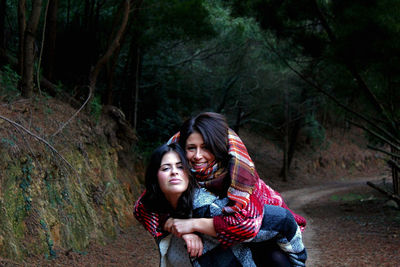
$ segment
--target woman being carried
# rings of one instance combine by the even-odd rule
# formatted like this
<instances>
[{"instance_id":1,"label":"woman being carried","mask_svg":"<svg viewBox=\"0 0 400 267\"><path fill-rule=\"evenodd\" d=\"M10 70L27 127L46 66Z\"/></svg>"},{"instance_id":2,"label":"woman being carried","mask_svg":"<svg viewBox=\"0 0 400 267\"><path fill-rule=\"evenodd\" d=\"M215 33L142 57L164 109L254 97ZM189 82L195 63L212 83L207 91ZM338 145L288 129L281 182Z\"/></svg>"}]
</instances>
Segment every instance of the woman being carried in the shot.
<instances>
[{"instance_id":1,"label":"woman being carried","mask_svg":"<svg viewBox=\"0 0 400 267\"><path fill-rule=\"evenodd\" d=\"M228 247L238 243L253 239L258 234L263 221L265 204L283 207L293 215L301 230L306 226L304 218L290 211L279 194L264 183L259 177L244 145L240 139L228 126L224 117L216 113L202 113L197 116L186 121L181 128L179 133L174 136L169 142L178 142L185 148L186 154L192 168L191 171L201 186L221 197L228 197L229 203L223 210L223 214L212 218L204 218L185 220L174 218L161 217L156 213L148 212L140 199L135 204L135 215L139 221L146 221L152 223L144 224L147 230L155 237L160 237L168 231L173 233L179 237L186 233L201 232L210 236L215 236L223 246ZM266 262L274 262L281 266L288 265L288 260L279 248L269 242L253 248L253 254L257 263Z\"/></svg>"},{"instance_id":2,"label":"woman being carried","mask_svg":"<svg viewBox=\"0 0 400 267\"><path fill-rule=\"evenodd\" d=\"M177 144L165 144L154 151L147 169L145 179L146 191L142 198L142 202L149 211L156 213L161 217L166 216L172 216L181 218L198 217L209 217L221 215L223 209L229 202L228 198L219 198L205 189L198 187L194 178L190 175L189 168L184 152ZM164 235L156 239L161 255L161 266L208 266L255 266L250 249L243 244L234 245L227 249L221 250L217 239L205 235L189 233L182 235L182 239L172 235ZM282 247L292 246L303 249L298 254L289 252L290 258L300 258L304 248L301 238L296 238L296 233L300 231L292 216L287 217L285 209L274 206L267 206L267 210L271 217L268 227L262 226L264 234L259 233L254 240L262 241L267 236L280 236L275 241ZM186 244L188 253L186 253L185 245ZM301 266L305 265L295 264Z\"/></svg>"}]
</instances>

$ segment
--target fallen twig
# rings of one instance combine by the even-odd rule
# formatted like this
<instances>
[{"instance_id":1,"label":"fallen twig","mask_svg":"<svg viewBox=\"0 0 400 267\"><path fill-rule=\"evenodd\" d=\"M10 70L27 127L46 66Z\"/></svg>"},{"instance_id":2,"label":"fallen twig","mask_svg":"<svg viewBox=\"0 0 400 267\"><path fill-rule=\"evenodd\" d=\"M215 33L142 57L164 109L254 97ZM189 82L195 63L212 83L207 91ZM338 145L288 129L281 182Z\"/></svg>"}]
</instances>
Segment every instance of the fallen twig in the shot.
<instances>
[{"instance_id":1,"label":"fallen twig","mask_svg":"<svg viewBox=\"0 0 400 267\"><path fill-rule=\"evenodd\" d=\"M0 119L2 119L17 127L21 129L38 140L44 143L45 144L55 153L72 169L77 173L78 173L75 169L59 152L49 143L44 139L38 136L27 129L23 126L18 123L7 118L1 115L0 114Z\"/></svg>"},{"instance_id":2,"label":"fallen twig","mask_svg":"<svg viewBox=\"0 0 400 267\"><path fill-rule=\"evenodd\" d=\"M63 130L68 123L83 109L91 98L92 93L92 89L89 85L89 92L88 96L86 100L80 108L65 122L56 132L51 135L53 137Z\"/></svg>"},{"instance_id":3,"label":"fallen twig","mask_svg":"<svg viewBox=\"0 0 400 267\"><path fill-rule=\"evenodd\" d=\"M367 181L367 185L368 185L382 193L390 198L394 200L400 205L400 196L392 193L392 192L387 191L381 188L373 183L369 181Z\"/></svg>"}]
</instances>

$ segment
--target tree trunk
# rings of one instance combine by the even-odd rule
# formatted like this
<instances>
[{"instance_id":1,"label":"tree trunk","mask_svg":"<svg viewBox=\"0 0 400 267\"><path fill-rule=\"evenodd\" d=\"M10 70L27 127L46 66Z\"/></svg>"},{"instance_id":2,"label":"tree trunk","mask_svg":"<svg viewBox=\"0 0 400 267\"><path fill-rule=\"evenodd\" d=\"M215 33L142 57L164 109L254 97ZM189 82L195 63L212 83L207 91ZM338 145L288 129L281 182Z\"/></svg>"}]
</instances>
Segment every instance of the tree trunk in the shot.
<instances>
[{"instance_id":1,"label":"tree trunk","mask_svg":"<svg viewBox=\"0 0 400 267\"><path fill-rule=\"evenodd\" d=\"M394 194L399 195L400 195L400 183L399 170L396 166L392 166L391 168L392 170L392 174L393 188ZM400 151L399 151L395 148L392 146L391 147L391 153L398 154L399 154ZM397 163L400 163L399 158L395 157L392 156L392 160Z\"/></svg>"},{"instance_id":2,"label":"tree trunk","mask_svg":"<svg viewBox=\"0 0 400 267\"><path fill-rule=\"evenodd\" d=\"M70 20L71 4L71 0L67 0L67 9L66 22L67 28L69 28Z\"/></svg>"},{"instance_id":3,"label":"tree trunk","mask_svg":"<svg viewBox=\"0 0 400 267\"><path fill-rule=\"evenodd\" d=\"M58 0L49 0L49 4L46 22L45 39L44 44L43 67L43 74L49 81L53 81L53 74L55 58L56 41L57 27L57 18L58 4Z\"/></svg>"},{"instance_id":4,"label":"tree trunk","mask_svg":"<svg viewBox=\"0 0 400 267\"><path fill-rule=\"evenodd\" d=\"M139 96L140 90L140 73L141 55L141 51L138 43L139 35L137 31L133 28L133 33L131 33L131 38L129 54L128 58L130 59L129 64L126 69L128 74L128 91L125 96L127 101L123 101L127 116L127 120L131 123L135 131L137 127L138 115ZM138 0L133 2L133 11L132 13L133 19L137 19L139 14L139 10L144 0Z\"/></svg>"},{"instance_id":5,"label":"tree trunk","mask_svg":"<svg viewBox=\"0 0 400 267\"><path fill-rule=\"evenodd\" d=\"M7 64L7 59L5 41L5 20L7 5L6 0L0 0L0 66Z\"/></svg>"},{"instance_id":6,"label":"tree trunk","mask_svg":"<svg viewBox=\"0 0 400 267\"><path fill-rule=\"evenodd\" d=\"M18 73L21 77L23 73L23 68L24 62L23 64L24 56L23 58L24 50L24 37L26 25L26 0L19 0L18 5L18 18L19 38L18 59Z\"/></svg>"},{"instance_id":7,"label":"tree trunk","mask_svg":"<svg viewBox=\"0 0 400 267\"><path fill-rule=\"evenodd\" d=\"M35 46L35 35L37 30L40 17L42 2L41 0L32 0L32 11L24 33L23 61L23 69L21 81L21 93L23 97L29 98L33 95L34 81L34 70Z\"/></svg>"},{"instance_id":8,"label":"tree trunk","mask_svg":"<svg viewBox=\"0 0 400 267\"><path fill-rule=\"evenodd\" d=\"M129 0L125 0L123 1L124 5L124 12L120 28L119 29L115 36L113 41L109 46L105 54L99 59L94 67L91 72L89 78L89 87L92 93L93 92L94 92L98 76L101 70L106 63L107 63L114 52L120 45L120 41L122 36L125 31L128 22L130 9L130 4Z\"/></svg>"},{"instance_id":9,"label":"tree trunk","mask_svg":"<svg viewBox=\"0 0 400 267\"><path fill-rule=\"evenodd\" d=\"M243 114L242 107L240 101L238 103L238 108L236 116L236 119L233 130L238 134L239 134L240 127L242 120Z\"/></svg>"},{"instance_id":10,"label":"tree trunk","mask_svg":"<svg viewBox=\"0 0 400 267\"><path fill-rule=\"evenodd\" d=\"M137 52L137 57L136 61L137 63L136 68L135 91L133 117L133 128L135 132L137 128L137 116L138 110L139 96L140 82L139 84L140 70L140 50L138 47Z\"/></svg>"},{"instance_id":11,"label":"tree trunk","mask_svg":"<svg viewBox=\"0 0 400 267\"><path fill-rule=\"evenodd\" d=\"M121 38L120 43L120 44L116 50L113 54L110 64L107 67L107 83L105 92L102 98L102 103L106 105L113 105L113 90L114 78L117 65L119 56L121 49L121 47L125 40L126 34L124 33ZM124 3L121 3L114 17L112 28L113 31L110 37L109 43L113 42L112 41L112 36L114 36L117 29L118 23L121 16L124 10L123 11L124 5Z\"/></svg>"},{"instance_id":12,"label":"tree trunk","mask_svg":"<svg viewBox=\"0 0 400 267\"><path fill-rule=\"evenodd\" d=\"M286 182L287 181L289 166L288 156L289 152L289 129L290 117L288 89L286 85L285 92L285 117L284 138L284 146L283 165L281 175L284 182Z\"/></svg>"},{"instance_id":13,"label":"tree trunk","mask_svg":"<svg viewBox=\"0 0 400 267\"><path fill-rule=\"evenodd\" d=\"M222 89L224 93L221 101L218 106L216 110L217 113L221 113L223 110L226 104L228 98L229 92L232 88L236 82L238 80L239 76L236 72L232 77L231 76L227 82L226 80L226 82L223 89Z\"/></svg>"}]
</instances>

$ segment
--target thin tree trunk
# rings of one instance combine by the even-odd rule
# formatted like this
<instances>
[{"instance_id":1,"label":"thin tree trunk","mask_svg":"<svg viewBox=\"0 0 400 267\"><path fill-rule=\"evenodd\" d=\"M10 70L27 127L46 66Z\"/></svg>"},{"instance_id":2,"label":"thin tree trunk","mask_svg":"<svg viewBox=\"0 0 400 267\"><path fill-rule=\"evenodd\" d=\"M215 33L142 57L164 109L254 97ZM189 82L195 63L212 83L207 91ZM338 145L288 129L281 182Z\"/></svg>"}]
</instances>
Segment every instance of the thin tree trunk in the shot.
<instances>
[{"instance_id":1,"label":"thin tree trunk","mask_svg":"<svg viewBox=\"0 0 400 267\"><path fill-rule=\"evenodd\" d=\"M107 67L107 84L105 92L103 96L103 101L102 99L103 104L108 105L112 105L113 103L113 87L115 72L117 66L118 60L122 45L126 38L126 34L124 33L121 38L120 43L120 44L114 53L112 57L111 62ZM124 3L121 3L114 17L112 28L113 31L110 37L109 43L113 42L112 41L111 37L114 36L117 25L123 11L124 5Z\"/></svg>"},{"instance_id":2,"label":"thin tree trunk","mask_svg":"<svg viewBox=\"0 0 400 267\"><path fill-rule=\"evenodd\" d=\"M227 101L229 92L232 88L236 82L238 80L239 76L236 72L234 75L230 77L228 81L226 81L223 91L224 93L221 101L217 108L216 112L219 113L221 113L225 106Z\"/></svg>"},{"instance_id":3,"label":"thin tree trunk","mask_svg":"<svg viewBox=\"0 0 400 267\"><path fill-rule=\"evenodd\" d=\"M393 188L394 194L399 195L400 195L400 184L399 169L394 166L392 166L392 172ZM391 147L391 153L398 154L399 154L400 151L399 151L395 148L392 146ZM399 159L395 157L392 156L392 160L397 163L399 163Z\"/></svg>"},{"instance_id":4,"label":"thin tree trunk","mask_svg":"<svg viewBox=\"0 0 400 267\"><path fill-rule=\"evenodd\" d=\"M7 63L7 59L5 41L5 20L7 5L6 0L0 0L0 66Z\"/></svg>"},{"instance_id":5,"label":"thin tree trunk","mask_svg":"<svg viewBox=\"0 0 400 267\"><path fill-rule=\"evenodd\" d=\"M137 116L138 110L139 96L140 82L139 84L140 70L140 50L141 49L137 48L137 56L136 63L137 61L136 70L135 94L134 106L133 121L133 130L136 131L137 127Z\"/></svg>"},{"instance_id":6,"label":"thin tree trunk","mask_svg":"<svg viewBox=\"0 0 400 267\"><path fill-rule=\"evenodd\" d=\"M68 29L69 27L70 20L71 4L71 0L67 0L67 10L66 23Z\"/></svg>"},{"instance_id":7,"label":"thin tree trunk","mask_svg":"<svg viewBox=\"0 0 400 267\"><path fill-rule=\"evenodd\" d=\"M23 73L23 68L24 62L23 64L24 59L23 55L24 51L24 37L26 25L26 0L19 0L18 5L18 19L19 37L18 58L18 73L21 77Z\"/></svg>"},{"instance_id":8,"label":"thin tree trunk","mask_svg":"<svg viewBox=\"0 0 400 267\"><path fill-rule=\"evenodd\" d=\"M33 95L34 81L34 70L35 46L35 35L37 30L40 17L42 2L41 0L32 0L32 10L31 15L26 27L24 37L23 62L23 71L21 81L21 93L23 97L29 98Z\"/></svg>"},{"instance_id":9,"label":"thin tree trunk","mask_svg":"<svg viewBox=\"0 0 400 267\"><path fill-rule=\"evenodd\" d=\"M290 137L289 141L288 160L288 167L290 170L291 163L293 159L294 154L297 142L298 135L300 131L301 126L301 121L299 120L297 120L294 125L291 129Z\"/></svg>"},{"instance_id":10,"label":"thin tree trunk","mask_svg":"<svg viewBox=\"0 0 400 267\"><path fill-rule=\"evenodd\" d=\"M287 180L289 167L288 165L289 139L289 127L290 119L289 100L288 89L286 85L285 90L285 118L284 137L284 148L283 165L282 180L286 182Z\"/></svg>"},{"instance_id":11,"label":"thin tree trunk","mask_svg":"<svg viewBox=\"0 0 400 267\"><path fill-rule=\"evenodd\" d=\"M121 38L126 28L128 22L130 9L130 4L129 0L124 0L124 12L120 28L116 34L114 39L113 41L108 48L106 52L97 62L90 74L89 79L89 86L91 91L94 92L98 76L100 72L103 67L109 60L112 55L117 48L119 47Z\"/></svg>"},{"instance_id":12,"label":"thin tree trunk","mask_svg":"<svg viewBox=\"0 0 400 267\"><path fill-rule=\"evenodd\" d=\"M53 81L53 74L55 58L56 41L57 27L57 18L58 4L58 0L49 0L49 5L46 23L46 34L44 46L43 69L43 74L49 81Z\"/></svg>"},{"instance_id":13,"label":"thin tree trunk","mask_svg":"<svg viewBox=\"0 0 400 267\"><path fill-rule=\"evenodd\" d=\"M236 119L234 127L234 131L238 134L239 134L240 127L243 114L242 107L240 102L239 100L237 113L236 115Z\"/></svg>"}]
</instances>

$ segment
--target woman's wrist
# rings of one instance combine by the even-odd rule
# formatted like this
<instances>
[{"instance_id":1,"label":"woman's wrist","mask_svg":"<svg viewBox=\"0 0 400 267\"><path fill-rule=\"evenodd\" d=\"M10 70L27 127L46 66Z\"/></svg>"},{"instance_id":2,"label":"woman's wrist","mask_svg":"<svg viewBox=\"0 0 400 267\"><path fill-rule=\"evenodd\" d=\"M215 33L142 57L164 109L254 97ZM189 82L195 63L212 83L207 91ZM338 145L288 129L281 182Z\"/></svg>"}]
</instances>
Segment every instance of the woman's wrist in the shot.
<instances>
[{"instance_id":1,"label":"woman's wrist","mask_svg":"<svg viewBox=\"0 0 400 267\"><path fill-rule=\"evenodd\" d=\"M193 232L198 232L211 236L216 237L216 232L214 226L213 218L195 218L191 220Z\"/></svg>"}]
</instances>

